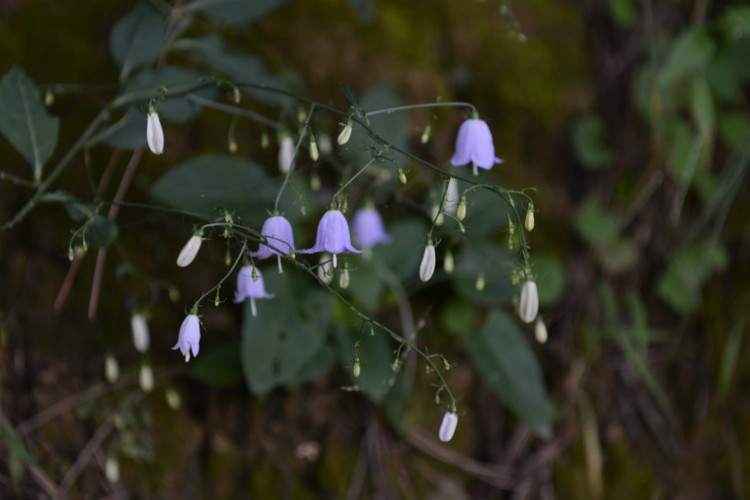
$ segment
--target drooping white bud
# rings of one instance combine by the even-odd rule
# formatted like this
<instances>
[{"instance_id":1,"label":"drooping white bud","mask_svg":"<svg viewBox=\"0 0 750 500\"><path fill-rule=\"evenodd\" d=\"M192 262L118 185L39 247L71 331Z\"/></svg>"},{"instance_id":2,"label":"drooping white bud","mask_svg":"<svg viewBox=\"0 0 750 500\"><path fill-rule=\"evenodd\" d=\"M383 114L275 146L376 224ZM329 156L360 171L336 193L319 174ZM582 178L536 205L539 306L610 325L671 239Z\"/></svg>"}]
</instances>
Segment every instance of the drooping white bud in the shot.
<instances>
[{"instance_id":1,"label":"drooping white bud","mask_svg":"<svg viewBox=\"0 0 750 500\"><path fill-rule=\"evenodd\" d=\"M183 247L178 256L177 261L177 265L180 267L185 267L192 263L196 256L201 246L202 242L201 236L194 234Z\"/></svg>"},{"instance_id":2,"label":"drooping white bud","mask_svg":"<svg viewBox=\"0 0 750 500\"><path fill-rule=\"evenodd\" d=\"M333 279L333 269L332 254L324 253L321 257L319 263L318 269L317 271L319 279L325 284L327 285L331 283Z\"/></svg>"},{"instance_id":3,"label":"drooping white bud","mask_svg":"<svg viewBox=\"0 0 750 500\"><path fill-rule=\"evenodd\" d=\"M466 215L467 206L467 202L466 198L462 196L459 202L457 210L456 216L459 221L463 221L465 219Z\"/></svg>"},{"instance_id":4,"label":"drooping white bud","mask_svg":"<svg viewBox=\"0 0 750 500\"><path fill-rule=\"evenodd\" d=\"M337 143L340 145L345 145L349 140L351 136L352 130L352 124L351 119L349 119L337 138Z\"/></svg>"},{"instance_id":5,"label":"drooping white bud","mask_svg":"<svg viewBox=\"0 0 750 500\"><path fill-rule=\"evenodd\" d=\"M105 358L105 376L107 381L111 383L116 382L119 377L119 365L115 357L111 354L107 354Z\"/></svg>"},{"instance_id":6,"label":"drooping white bud","mask_svg":"<svg viewBox=\"0 0 750 500\"><path fill-rule=\"evenodd\" d=\"M534 209L533 203L530 203L527 210L525 218L525 222L524 224L527 231L531 232L534 228L535 224Z\"/></svg>"},{"instance_id":7,"label":"drooping white bud","mask_svg":"<svg viewBox=\"0 0 750 500\"><path fill-rule=\"evenodd\" d=\"M119 481L120 477L120 473L119 462L115 457L109 456L105 462L105 475L107 479L110 483L115 483Z\"/></svg>"},{"instance_id":8,"label":"drooping white bud","mask_svg":"<svg viewBox=\"0 0 750 500\"><path fill-rule=\"evenodd\" d=\"M455 178L451 178L448 183L445 199L443 206L444 211L449 214L456 214L457 209L459 201L458 188L458 183Z\"/></svg>"},{"instance_id":9,"label":"drooping white bud","mask_svg":"<svg viewBox=\"0 0 750 500\"><path fill-rule=\"evenodd\" d=\"M547 342L548 336L548 332L545 324L541 317L542 316L538 316L535 325L535 338L539 344L543 344Z\"/></svg>"},{"instance_id":10,"label":"drooping white bud","mask_svg":"<svg viewBox=\"0 0 750 500\"><path fill-rule=\"evenodd\" d=\"M455 269L454 258L451 250L450 249L445 252L444 259L444 270L447 274L451 274Z\"/></svg>"},{"instance_id":11,"label":"drooping white bud","mask_svg":"<svg viewBox=\"0 0 750 500\"><path fill-rule=\"evenodd\" d=\"M171 409L176 410L181 407L181 399L178 392L173 388L166 388L165 395L166 401L168 405Z\"/></svg>"},{"instance_id":12,"label":"drooping white bud","mask_svg":"<svg viewBox=\"0 0 750 500\"><path fill-rule=\"evenodd\" d=\"M452 438L455 432L457 426L458 416L453 412L445 412L440 428L439 433L439 437L440 441L445 442L449 442Z\"/></svg>"},{"instance_id":13,"label":"drooping white bud","mask_svg":"<svg viewBox=\"0 0 750 500\"><path fill-rule=\"evenodd\" d=\"M148 325L144 316L139 313L135 313L131 318L131 327L134 345L137 351L142 353L148 350L150 343L150 335Z\"/></svg>"},{"instance_id":14,"label":"drooping white bud","mask_svg":"<svg viewBox=\"0 0 750 500\"><path fill-rule=\"evenodd\" d=\"M314 161L318 161L319 157L319 152L317 144L317 142L313 139L312 141L311 139L309 146L310 158Z\"/></svg>"},{"instance_id":15,"label":"drooping white bud","mask_svg":"<svg viewBox=\"0 0 750 500\"><path fill-rule=\"evenodd\" d=\"M341 270L340 272L339 281L339 285L342 289L346 289L349 286L350 282L350 277L349 270L345 268L345 269Z\"/></svg>"},{"instance_id":16,"label":"drooping white bud","mask_svg":"<svg viewBox=\"0 0 750 500\"><path fill-rule=\"evenodd\" d=\"M147 119L147 142L150 149L154 154L162 154L164 146L164 136L163 131L158 114L154 110L150 110Z\"/></svg>"},{"instance_id":17,"label":"drooping white bud","mask_svg":"<svg viewBox=\"0 0 750 500\"><path fill-rule=\"evenodd\" d=\"M144 363L141 366L139 374L139 384L141 388L144 392L149 392L153 390L154 386L154 377L152 369L149 364Z\"/></svg>"},{"instance_id":18,"label":"drooping white bud","mask_svg":"<svg viewBox=\"0 0 750 500\"><path fill-rule=\"evenodd\" d=\"M430 239L425 248L419 270L419 276L422 282L428 282L434 273L436 261L435 248Z\"/></svg>"},{"instance_id":19,"label":"drooping white bud","mask_svg":"<svg viewBox=\"0 0 750 500\"><path fill-rule=\"evenodd\" d=\"M536 282L529 280L524 283L522 287L519 303L519 309L518 311L520 319L526 323L532 323L538 314L538 292Z\"/></svg>"},{"instance_id":20,"label":"drooping white bud","mask_svg":"<svg viewBox=\"0 0 750 500\"><path fill-rule=\"evenodd\" d=\"M361 372L361 367L360 362L361 361L357 360L354 362L353 369L353 375L356 379L360 376Z\"/></svg>"},{"instance_id":21,"label":"drooping white bud","mask_svg":"<svg viewBox=\"0 0 750 500\"><path fill-rule=\"evenodd\" d=\"M478 292L482 292L484 290L485 286L485 277L484 273L480 272L476 278L475 287Z\"/></svg>"},{"instance_id":22,"label":"drooping white bud","mask_svg":"<svg viewBox=\"0 0 750 500\"><path fill-rule=\"evenodd\" d=\"M294 156L294 142L292 138L285 135L282 139L280 145L278 155L278 165L280 172L286 174L291 169Z\"/></svg>"}]
</instances>

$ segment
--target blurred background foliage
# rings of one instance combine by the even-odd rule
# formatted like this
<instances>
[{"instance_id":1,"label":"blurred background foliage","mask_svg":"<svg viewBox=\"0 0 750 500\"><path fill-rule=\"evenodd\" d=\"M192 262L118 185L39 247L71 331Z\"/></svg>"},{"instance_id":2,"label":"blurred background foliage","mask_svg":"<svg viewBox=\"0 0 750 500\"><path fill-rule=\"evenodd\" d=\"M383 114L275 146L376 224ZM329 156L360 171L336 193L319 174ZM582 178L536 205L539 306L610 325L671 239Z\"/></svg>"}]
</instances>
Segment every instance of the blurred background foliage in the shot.
<instances>
[{"instance_id":1,"label":"blurred background foliage","mask_svg":"<svg viewBox=\"0 0 750 500\"><path fill-rule=\"evenodd\" d=\"M743 1L671 0L467 1L319 0L129 2L117 0L78 3L0 0L0 73L24 70L59 122L59 138L47 166L30 171L9 141L0 141L0 222L8 222L34 193L22 180L44 179L111 97L146 90L141 98L112 111L33 211L9 231L0 232L1 368L0 497L5 498L571 498L747 498L750 488L744 476L750 462L745 332L750 308L747 168L750 161L750 7ZM440 262L450 249L456 257L452 275L439 269L428 288L416 276L432 206L441 194L442 179L413 162L397 159L410 181L400 187L392 164L376 163L348 195L352 210L371 197L383 214L394 244L376 248L370 261L352 258L352 284L344 294L356 306L447 358L451 369L443 373L459 400L460 419L454 441L439 444L436 434L446 402L434 405L434 376L406 352L399 374L391 370L395 346L384 331L370 327L298 269L263 268L276 300L260 301L257 319L238 306L204 306L202 354L187 366L171 350L185 306L222 278L228 245L215 233L191 268L179 271L172 263L197 220L187 215L146 210L140 203L159 203L212 218L218 204L252 227L261 225L279 186L274 128L209 109L207 102L231 103L231 87L206 86L186 97L167 100L161 110L167 146L163 157L131 152L145 146L144 113L155 86L173 84L187 88L198 78L214 74L237 81L267 84L345 110L350 106L342 82L357 90L363 109L459 99L473 103L492 130L498 155L505 160L484 178L509 188L535 187L536 227L529 238L549 340L543 345L511 315L516 289L509 283L515 254L506 250L508 214L493 194L470 193L465 235L449 220L438 230ZM336 187L371 157L367 135L356 128L351 145L317 165L307 160L305 144L281 211L295 223L298 248L311 246L316 222ZM372 118L372 126L394 145L446 167L462 112L425 109ZM298 107L290 97L249 89L242 107L296 132ZM141 162L115 225L96 201L114 199L119 179L131 161ZM144 310L153 342L145 356L132 348L130 317ZM69 237L85 224L90 253L71 264L67 258ZM336 137L338 117L316 113L315 129ZM120 376L114 383L104 379L105 355L118 359ZM154 367L155 389L143 391L142 366ZM351 377L355 341L363 374ZM97 275L97 247L110 255ZM429 143L419 141L426 123L433 128ZM229 302L233 285L221 289L220 300ZM320 192L309 187L316 175L324 182ZM110 478L113 459L119 464L119 480ZM90 304L97 286L103 287L97 305ZM164 46L164 25L175 42ZM233 134L238 150L226 151Z\"/></svg>"}]
</instances>

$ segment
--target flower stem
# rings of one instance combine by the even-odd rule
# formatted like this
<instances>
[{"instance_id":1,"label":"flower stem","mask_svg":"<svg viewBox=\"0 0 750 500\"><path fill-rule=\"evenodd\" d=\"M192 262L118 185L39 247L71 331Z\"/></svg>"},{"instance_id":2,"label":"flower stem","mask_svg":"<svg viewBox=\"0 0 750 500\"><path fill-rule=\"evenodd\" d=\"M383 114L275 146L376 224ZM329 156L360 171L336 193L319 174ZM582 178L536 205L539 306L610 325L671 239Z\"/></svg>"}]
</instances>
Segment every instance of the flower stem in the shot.
<instances>
[{"instance_id":1,"label":"flower stem","mask_svg":"<svg viewBox=\"0 0 750 500\"><path fill-rule=\"evenodd\" d=\"M219 282L215 284L212 288L202 294L196 301L193 305L191 310L196 310L200 303L204 299L222 285L228 278L232 273L244 256L247 248L247 240L244 240L242 248L230 269Z\"/></svg>"},{"instance_id":2,"label":"flower stem","mask_svg":"<svg viewBox=\"0 0 750 500\"><path fill-rule=\"evenodd\" d=\"M388 114L401 111L416 109L439 107L467 107L471 109L473 114L477 113L475 106L473 104L465 102L437 102L433 103L428 103L409 105L387 108L365 112L365 117L368 117L380 114L386 113Z\"/></svg>"},{"instance_id":3,"label":"flower stem","mask_svg":"<svg viewBox=\"0 0 750 500\"><path fill-rule=\"evenodd\" d=\"M373 157L353 176L333 194L331 204L335 201L337 196L343 191L360 175L375 161L376 157Z\"/></svg>"},{"instance_id":4,"label":"flower stem","mask_svg":"<svg viewBox=\"0 0 750 500\"><path fill-rule=\"evenodd\" d=\"M287 171L274 203L274 214L277 213L279 202L282 194L294 169L296 163L296 159L302 143L307 131L317 103L312 102L310 110L304 124L303 129L296 144L289 170Z\"/></svg>"}]
</instances>

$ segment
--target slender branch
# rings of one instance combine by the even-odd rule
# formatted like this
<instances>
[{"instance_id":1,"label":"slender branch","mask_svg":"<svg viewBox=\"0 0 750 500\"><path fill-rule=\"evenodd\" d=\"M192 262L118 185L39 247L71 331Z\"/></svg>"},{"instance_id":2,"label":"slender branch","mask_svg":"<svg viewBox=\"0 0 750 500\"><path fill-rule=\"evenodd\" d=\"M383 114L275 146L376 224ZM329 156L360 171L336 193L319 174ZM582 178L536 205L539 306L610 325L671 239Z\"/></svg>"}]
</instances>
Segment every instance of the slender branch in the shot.
<instances>
[{"instance_id":1,"label":"slender branch","mask_svg":"<svg viewBox=\"0 0 750 500\"><path fill-rule=\"evenodd\" d=\"M409 105L401 106L370 111L365 112L365 117L368 117L386 113L389 114L402 111L417 109L439 107L467 107L471 109L474 114L478 112L473 104L465 102L436 102L434 103L428 103Z\"/></svg>"}]
</instances>

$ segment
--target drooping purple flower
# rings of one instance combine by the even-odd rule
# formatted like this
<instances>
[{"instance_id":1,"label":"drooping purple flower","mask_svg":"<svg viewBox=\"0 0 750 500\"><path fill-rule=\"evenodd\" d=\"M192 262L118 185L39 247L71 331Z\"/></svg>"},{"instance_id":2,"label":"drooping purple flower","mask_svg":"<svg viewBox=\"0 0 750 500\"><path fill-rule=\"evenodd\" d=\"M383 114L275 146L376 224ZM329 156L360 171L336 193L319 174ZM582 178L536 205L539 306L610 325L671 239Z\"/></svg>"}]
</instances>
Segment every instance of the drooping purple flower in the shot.
<instances>
[{"instance_id":1,"label":"drooping purple flower","mask_svg":"<svg viewBox=\"0 0 750 500\"><path fill-rule=\"evenodd\" d=\"M386 234L382 218L377 210L373 207L365 207L356 211L353 217L352 228L355 238L361 247L368 249L378 244L387 244L391 242L390 236Z\"/></svg>"},{"instance_id":2,"label":"drooping purple flower","mask_svg":"<svg viewBox=\"0 0 750 500\"><path fill-rule=\"evenodd\" d=\"M291 225L287 219L282 216L275 215L269 218L264 222L261 233L268 241L268 245L261 242L257 251L252 253L252 256L261 259L267 258L276 255L280 274L282 272L281 257L292 255L296 250L294 244L293 233Z\"/></svg>"},{"instance_id":3,"label":"drooping purple flower","mask_svg":"<svg viewBox=\"0 0 750 500\"><path fill-rule=\"evenodd\" d=\"M256 298L273 298L275 294L268 294L265 289L262 274L258 269L251 265L246 265L241 268L237 277L237 288L235 294L234 302L237 303L244 301L246 298L250 298L251 304L251 310L253 317L257 316L257 311L255 301Z\"/></svg>"},{"instance_id":4,"label":"drooping purple flower","mask_svg":"<svg viewBox=\"0 0 750 500\"><path fill-rule=\"evenodd\" d=\"M298 251L301 253L316 253L326 251L332 254L333 258L333 267L335 268L337 264L337 254L342 253L361 253L361 251L353 247L350 240L350 233L347 221L341 211L332 209L327 211L320 220L318 227L315 245L311 248Z\"/></svg>"},{"instance_id":5,"label":"drooping purple flower","mask_svg":"<svg viewBox=\"0 0 750 500\"><path fill-rule=\"evenodd\" d=\"M490 169L497 163L502 163L501 159L495 157L495 152L492 135L486 122L477 118L474 118L465 120L460 127L456 138L455 153L450 161L453 166L461 166L471 163L473 164L474 174L477 175L477 167L484 169Z\"/></svg>"},{"instance_id":6,"label":"drooping purple flower","mask_svg":"<svg viewBox=\"0 0 750 500\"><path fill-rule=\"evenodd\" d=\"M200 320L196 314L189 314L184 320L180 327L177 344L171 350L179 349L184 357L186 362L188 362L190 358L190 354L192 351L193 357L197 357L199 352L200 332Z\"/></svg>"}]
</instances>

